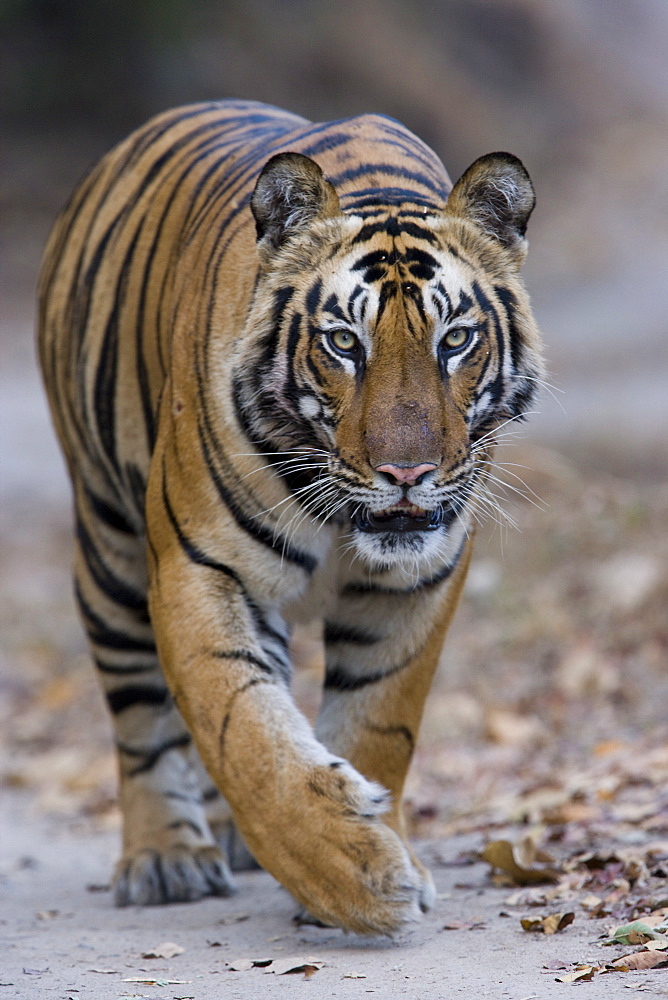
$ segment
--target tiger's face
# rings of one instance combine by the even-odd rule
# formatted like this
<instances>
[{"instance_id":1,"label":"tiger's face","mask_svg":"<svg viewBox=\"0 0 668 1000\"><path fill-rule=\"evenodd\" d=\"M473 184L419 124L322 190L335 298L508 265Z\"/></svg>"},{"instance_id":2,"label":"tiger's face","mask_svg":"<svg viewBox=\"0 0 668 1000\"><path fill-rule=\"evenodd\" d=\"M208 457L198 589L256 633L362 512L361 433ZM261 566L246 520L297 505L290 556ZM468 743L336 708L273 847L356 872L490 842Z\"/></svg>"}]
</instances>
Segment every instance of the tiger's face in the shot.
<instances>
[{"instance_id":1,"label":"tiger's face","mask_svg":"<svg viewBox=\"0 0 668 1000\"><path fill-rule=\"evenodd\" d=\"M542 372L539 336L518 271L525 254L524 230L533 205L533 189L522 165L504 153L476 161L454 188L444 211L436 212L412 205L378 210L368 217L341 214L336 195L314 162L296 154L282 154L270 161L260 178L252 201L260 239L261 275L249 321L255 352L239 376L253 402L246 410L255 440L277 451L275 464L312 515L346 524L356 552L373 566L437 566L453 556L465 537L476 509L483 508L494 431L505 421L519 419L527 412Z\"/></svg>"}]
</instances>

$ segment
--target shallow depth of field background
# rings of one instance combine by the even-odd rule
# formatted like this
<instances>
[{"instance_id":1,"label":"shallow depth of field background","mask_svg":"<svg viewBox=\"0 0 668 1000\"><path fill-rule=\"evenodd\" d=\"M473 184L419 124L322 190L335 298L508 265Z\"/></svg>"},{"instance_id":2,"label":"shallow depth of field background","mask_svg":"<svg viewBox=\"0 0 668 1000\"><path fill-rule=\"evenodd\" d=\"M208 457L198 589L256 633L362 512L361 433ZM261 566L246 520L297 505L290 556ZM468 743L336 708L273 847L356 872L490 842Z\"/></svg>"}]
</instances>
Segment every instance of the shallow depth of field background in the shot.
<instances>
[{"instance_id":1,"label":"shallow depth of field background","mask_svg":"<svg viewBox=\"0 0 668 1000\"><path fill-rule=\"evenodd\" d=\"M544 785L565 788L566 776L652 753L663 745L668 707L668 280L668 7L663 0L351 0L347 2L291 0L1 0L0 15L1 158L0 163L0 424L3 554L0 563L0 781L33 796L37 808L70 822L117 823L110 734L70 595L68 490L33 359L33 299L40 252L54 215L88 165L147 116L176 104L225 96L263 100L319 121L374 110L399 118L439 152L454 180L481 153L507 149L524 160L538 191L526 277L545 337L552 385L521 439L502 456L523 479L542 500L539 506L508 493L507 507L520 528L482 532L466 595L431 702L410 790L415 827L435 829L496 803L503 816L521 796ZM316 673L310 642L301 638L301 655ZM572 795L597 797L586 784Z\"/></svg>"}]
</instances>

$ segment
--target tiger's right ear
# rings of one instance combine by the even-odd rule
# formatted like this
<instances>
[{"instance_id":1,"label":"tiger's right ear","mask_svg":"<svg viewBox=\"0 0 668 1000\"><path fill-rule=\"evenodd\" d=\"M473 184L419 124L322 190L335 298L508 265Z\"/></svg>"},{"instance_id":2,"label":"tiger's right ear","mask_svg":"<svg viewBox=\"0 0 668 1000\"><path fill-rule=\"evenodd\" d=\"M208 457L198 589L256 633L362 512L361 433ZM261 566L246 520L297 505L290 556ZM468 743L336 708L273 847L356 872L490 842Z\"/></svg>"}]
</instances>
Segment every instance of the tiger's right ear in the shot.
<instances>
[{"instance_id":1,"label":"tiger's right ear","mask_svg":"<svg viewBox=\"0 0 668 1000\"><path fill-rule=\"evenodd\" d=\"M446 213L468 219L489 236L500 242L509 252L517 267L523 263L528 244L525 235L528 221L535 205L535 192L529 175L519 158L505 152L496 152L480 157L465 172L452 189L446 204Z\"/></svg>"},{"instance_id":2,"label":"tiger's right ear","mask_svg":"<svg viewBox=\"0 0 668 1000\"><path fill-rule=\"evenodd\" d=\"M258 178L251 200L251 207L256 225L258 241L262 242L265 248L275 250L281 247L287 240L317 219L331 217L339 212L339 199L331 183L327 180L318 164L307 156L292 151L274 155L265 165Z\"/></svg>"}]
</instances>

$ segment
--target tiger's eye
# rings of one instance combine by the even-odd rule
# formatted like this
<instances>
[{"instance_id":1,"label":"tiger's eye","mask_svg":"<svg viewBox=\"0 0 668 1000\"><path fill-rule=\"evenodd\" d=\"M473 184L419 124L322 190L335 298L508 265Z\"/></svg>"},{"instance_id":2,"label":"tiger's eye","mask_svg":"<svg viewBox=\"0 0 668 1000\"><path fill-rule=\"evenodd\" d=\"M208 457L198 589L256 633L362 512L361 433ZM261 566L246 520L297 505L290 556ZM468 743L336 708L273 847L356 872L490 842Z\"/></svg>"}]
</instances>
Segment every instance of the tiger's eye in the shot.
<instances>
[{"instance_id":1,"label":"tiger's eye","mask_svg":"<svg viewBox=\"0 0 668 1000\"><path fill-rule=\"evenodd\" d=\"M454 328L446 333L442 342L444 347L449 350L456 350L462 348L469 340L471 332L468 328L464 327Z\"/></svg>"},{"instance_id":2,"label":"tiger's eye","mask_svg":"<svg viewBox=\"0 0 668 1000\"><path fill-rule=\"evenodd\" d=\"M356 336L349 331L344 329L338 329L330 332L329 337L331 342L336 349L344 353L352 353L358 346L358 341Z\"/></svg>"}]
</instances>

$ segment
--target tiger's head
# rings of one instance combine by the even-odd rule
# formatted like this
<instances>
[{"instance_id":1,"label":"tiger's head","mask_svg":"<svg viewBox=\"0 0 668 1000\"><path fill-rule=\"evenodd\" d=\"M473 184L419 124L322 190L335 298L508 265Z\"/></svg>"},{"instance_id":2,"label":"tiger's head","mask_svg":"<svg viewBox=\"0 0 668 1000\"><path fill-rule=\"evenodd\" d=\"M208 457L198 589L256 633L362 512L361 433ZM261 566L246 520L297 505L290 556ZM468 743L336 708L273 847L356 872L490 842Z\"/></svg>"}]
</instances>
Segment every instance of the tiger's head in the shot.
<instances>
[{"instance_id":1,"label":"tiger's head","mask_svg":"<svg viewBox=\"0 0 668 1000\"><path fill-rule=\"evenodd\" d=\"M336 191L313 160L295 152L274 156L260 173L251 203L257 229L260 270L247 327L249 348L236 372L239 408L259 450L275 453L274 468L287 479L305 509L317 519L331 518L348 526L355 551L374 567L441 564L484 502L494 432L506 421L521 419L530 406L543 372L540 339L519 272L526 254L525 230L536 199L530 179L520 160L504 152L481 157L461 177L440 210L408 201L396 205L379 203L363 215L342 211Z\"/></svg>"}]
</instances>

